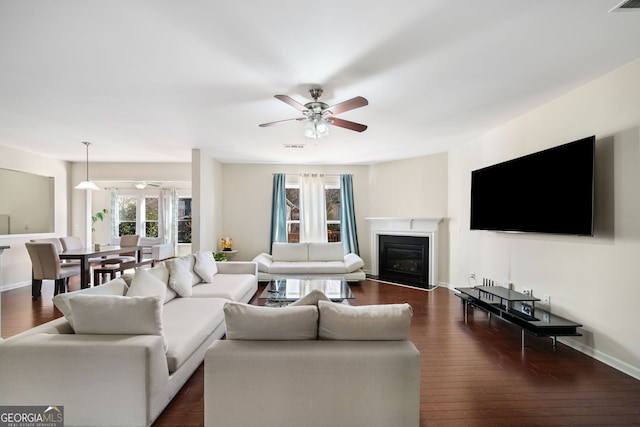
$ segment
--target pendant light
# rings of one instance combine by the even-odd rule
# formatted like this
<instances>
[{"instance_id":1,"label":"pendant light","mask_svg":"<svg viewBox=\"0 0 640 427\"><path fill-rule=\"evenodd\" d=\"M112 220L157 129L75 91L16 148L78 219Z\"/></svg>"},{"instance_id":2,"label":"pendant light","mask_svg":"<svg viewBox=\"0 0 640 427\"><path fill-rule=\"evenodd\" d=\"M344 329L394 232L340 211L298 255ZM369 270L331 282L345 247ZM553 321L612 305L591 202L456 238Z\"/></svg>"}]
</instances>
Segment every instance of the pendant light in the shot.
<instances>
[{"instance_id":1,"label":"pendant light","mask_svg":"<svg viewBox=\"0 0 640 427\"><path fill-rule=\"evenodd\" d=\"M89 154L88 154L90 142L82 142L86 147L86 180L81 182L73 188L81 190L99 190L99 187L93 182L89 180Z\"/></svg>"}]
</instances>

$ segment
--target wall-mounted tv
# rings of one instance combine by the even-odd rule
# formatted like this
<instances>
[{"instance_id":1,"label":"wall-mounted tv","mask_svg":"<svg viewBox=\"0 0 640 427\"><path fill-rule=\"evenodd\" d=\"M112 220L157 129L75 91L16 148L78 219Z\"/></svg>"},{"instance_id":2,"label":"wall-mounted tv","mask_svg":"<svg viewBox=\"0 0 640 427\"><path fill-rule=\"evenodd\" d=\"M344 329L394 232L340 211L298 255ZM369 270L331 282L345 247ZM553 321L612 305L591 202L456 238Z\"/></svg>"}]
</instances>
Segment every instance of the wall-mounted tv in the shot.
<instances>
[{"instance_id":1,"label":"wall-mounted tv","mask_svg":"<svg viewBox=\"0 0 640 427\"><path fill-rule=\"evenodd\" d=\"M473 171L471 175L471 195L470 228L474 230L486 230L512 232L527 232L593 236L595 135L586 138Z\"/></svg>"}]
</instances>

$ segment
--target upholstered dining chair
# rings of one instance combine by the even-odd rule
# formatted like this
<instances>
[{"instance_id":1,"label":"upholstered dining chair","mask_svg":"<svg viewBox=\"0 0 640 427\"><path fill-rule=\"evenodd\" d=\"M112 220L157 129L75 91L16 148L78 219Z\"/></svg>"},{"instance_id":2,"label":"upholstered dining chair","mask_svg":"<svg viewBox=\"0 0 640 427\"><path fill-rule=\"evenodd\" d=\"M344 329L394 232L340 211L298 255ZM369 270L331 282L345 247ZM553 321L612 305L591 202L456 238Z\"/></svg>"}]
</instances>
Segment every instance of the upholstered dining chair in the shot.
<instances>
[{"instance_id":1,"label":"upholstered dining chair","mask_svg":"<svg viewBox=\"0 0 640 427\"><path fill-rule=\"evenodd\" d=\"M80 267L75 264L61 264L57 248L54 242L26 242L25 244L32 263L32 272L33 276L32 285L32 299L36 301L41 294L42 280L54 280L54 296L67 291L68 278L80 274Z\"/></svg>"},{"instance_id":2,"label":"upholstered dining chair","mask_svg":"<svg viewBox=\"0 0 640 427\"><path fill-rule=\"evenodd\" d=\"M128 253L122 253L118 255L113 256L109 256L103 263L109 264L131 262L136 262L137 260L135 251ZM120 239L120 247L124 248L138 246L140 241L140 235L123 235Z\"/></svg>"},{"instance_id":3,"label":"upholstered dining chair","mask_svg":"<svg viewBox=\"0 0 640 427\"><path fill-rule=\"evenodd\" d=\"M82 238L78 236L67 236L65 237L60 237L59 239L61 244L64 252L65 251L79 249L83 249L86 247L84 242ZM97 257L95 258L89 258L89 264L101 264L104 259L101 257Z\"/></svg>"}]
</instances>

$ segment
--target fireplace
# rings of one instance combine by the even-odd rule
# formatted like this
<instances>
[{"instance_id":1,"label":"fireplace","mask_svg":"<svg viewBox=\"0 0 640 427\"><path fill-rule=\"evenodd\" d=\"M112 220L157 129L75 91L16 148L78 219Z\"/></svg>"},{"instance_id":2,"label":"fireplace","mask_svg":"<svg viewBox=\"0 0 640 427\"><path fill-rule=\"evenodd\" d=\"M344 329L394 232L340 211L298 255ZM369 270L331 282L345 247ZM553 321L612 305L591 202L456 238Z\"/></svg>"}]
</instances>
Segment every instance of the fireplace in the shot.
<instances>
[{"instance_id":1,"label":"fireplace","mask_svg":"<svg viewBox=\"0 0 640 427\"><path fill-rule=\"evenodd\" d=\"M387 281L421 287L428 289L438 284L438 227L443 218L399 217L366 217L370 225L371 263L371 276L381 278L385 277ZM381 260L381 236L402 238L399 242L393 243L390 254L392 262L387 270L404 270L402 275L391 278L382 270L387 260ZM415 243L412 238L426 239L417 241L424 249L409 248L405 242L409 241ZM418 257L418 251L422 256Z\"/></svg>"},{"instance_id":2,"label":"fireplace","mask_svg":"<svg viewBox=\"0 0 640 427\"><path fill-rule=\"evenodd\" d=\"M379 260L378 264L379 268L378 277L380 279L429 289L429 237L404 236L394 235L386 235L382 234L378 236L379 240L378 244L379 250L378 254Z\"/></svg>"}]
</instances>

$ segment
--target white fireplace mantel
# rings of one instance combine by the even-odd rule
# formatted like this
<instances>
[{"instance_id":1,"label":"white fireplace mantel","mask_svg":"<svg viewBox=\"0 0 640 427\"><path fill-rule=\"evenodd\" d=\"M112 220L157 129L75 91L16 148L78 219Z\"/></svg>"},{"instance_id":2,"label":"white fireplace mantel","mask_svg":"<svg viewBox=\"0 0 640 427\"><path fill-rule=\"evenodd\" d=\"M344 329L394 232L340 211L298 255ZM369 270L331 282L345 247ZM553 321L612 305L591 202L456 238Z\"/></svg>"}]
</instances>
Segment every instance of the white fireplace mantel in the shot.
<instances>
[{"instance_id":1,"label":"white fireplace mantel","mask_svg":"<svg viewBox=\"0 0 640 427\"><path fill-rule=\"evenodd\" d=\"M371 274L375 276L379 275L379 235L413 236L428 237L430 242L429 247L429 285L436 285L438 282L437 260L438 248L438 227L443 218L405 217L365 217L370 225L371 259Z\"/></svg>"}]
</instances>

